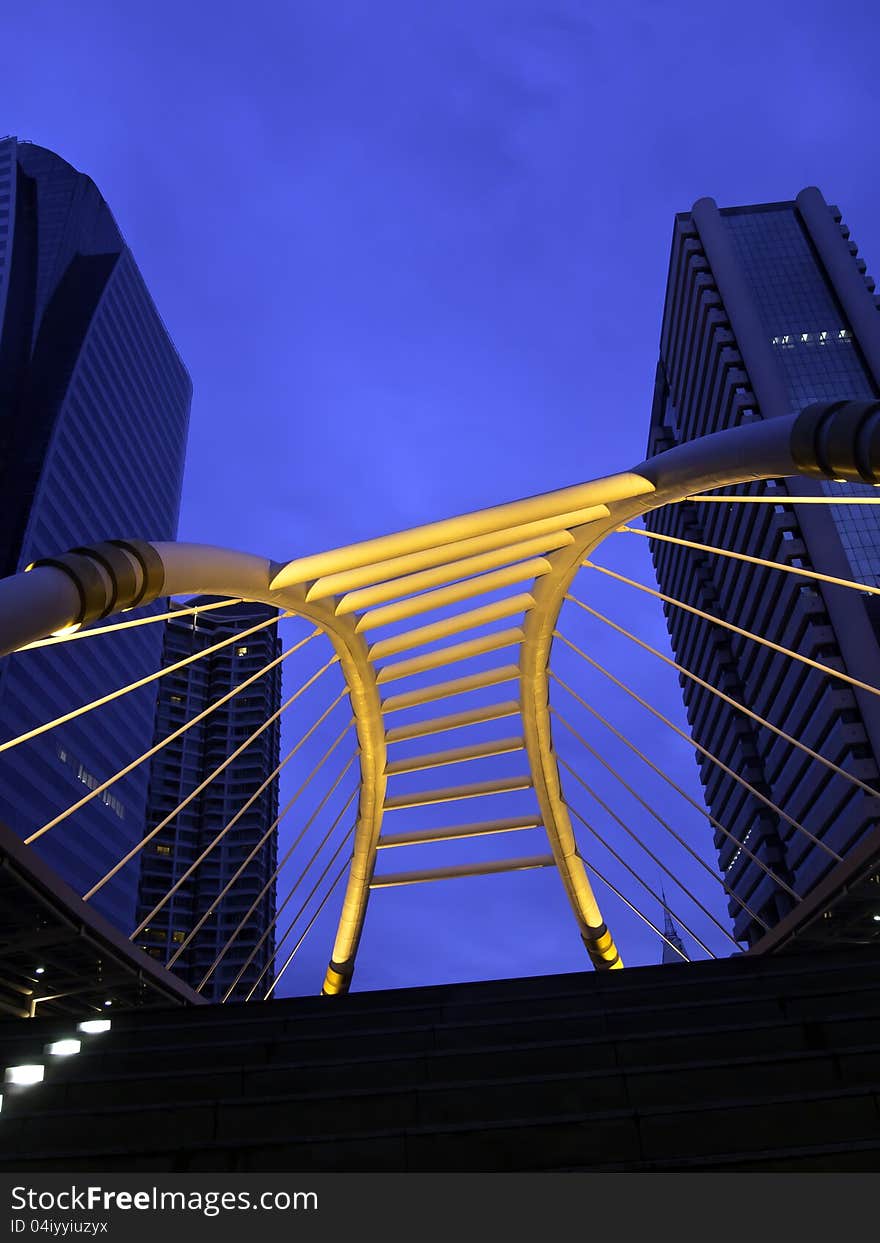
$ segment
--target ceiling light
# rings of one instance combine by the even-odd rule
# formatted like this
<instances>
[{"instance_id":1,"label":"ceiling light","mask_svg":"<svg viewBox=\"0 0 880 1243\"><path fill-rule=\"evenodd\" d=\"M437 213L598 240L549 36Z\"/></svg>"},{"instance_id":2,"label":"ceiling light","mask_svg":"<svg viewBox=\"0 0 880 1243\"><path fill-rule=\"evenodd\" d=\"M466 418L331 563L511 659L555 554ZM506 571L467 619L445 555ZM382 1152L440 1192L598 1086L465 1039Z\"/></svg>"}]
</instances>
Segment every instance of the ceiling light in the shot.
<instances>
[{"instance_id":1,"label":"ceiling light","mask_svg":"<svg viewBox=\"0 0 880 1243\"><path fill-rule=\"evenodd\" d=\"M5 1083L24 1086L39 1083L44 1079L44 1066L40 1064L22 1064L17 1066L10 1066L5 1069Z\"/></svg>"},{"instance_id":2,"label":"ceiling light","mask_svg":"<svg viewBox=\"0 0 880 1243\"><path fill-rule=\"evenodd\" d=\"M69 1056L79 1053L81 1049L81 1043L78 1039L70 1038L56 1041L45 1046L45 1052L50 1055L57 1056Z\"/></svg>"},{"instance_id":3,"label":"ceiling light","mask_svg":"<svg viewBox=\"0 0 880 1243\"><path fill-rule=\"evenodd\" d=\"M86 1034L98 1034L110 1030L112 1022L108 1019L94 1019L83 1021L77 1024L77 1030Z\"/></svg>"}]
</instances>

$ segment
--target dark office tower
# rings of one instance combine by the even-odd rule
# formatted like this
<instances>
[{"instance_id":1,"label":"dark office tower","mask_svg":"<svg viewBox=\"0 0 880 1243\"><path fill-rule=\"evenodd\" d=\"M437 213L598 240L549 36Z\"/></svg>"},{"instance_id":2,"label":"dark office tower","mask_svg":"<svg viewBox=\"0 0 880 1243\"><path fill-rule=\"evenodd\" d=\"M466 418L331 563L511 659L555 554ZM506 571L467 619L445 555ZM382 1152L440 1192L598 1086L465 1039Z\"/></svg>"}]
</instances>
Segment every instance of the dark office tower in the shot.
<instances>
[{"instance_id":1,"label":"dark office tower","mask_svg":"<svg viewBox=\"0 0 880 1243\"><path fill-rule=\"evenodd\" d=\"M880 317L864 267L837 210L812 187L788 202L719 210L711 199L701 199L675 222L649 442L651 454L695 437L754 420L776 418L820 400L875 399L880 391ZM870 596L654 540L651 551L662 591L870 684L880 684L880 659ZM687 668L868 784L877 782L880 748L880 700L672 606L664 606L676 658ZM685 505L663 508L649 518L650 530L874 585L880 583L880 521L876 507L791 506L792 496L840 491L840 486L797 479L734 489L777 496L777 504ZM686 678L680 679L693 737L822 842L846 859L877 822L877 801ZM720 866L732 891L771 927L784 917L792 902L750 857L750 851L803 896L829 873L835 859L712 762L701 757L700 773L711 814L747 847L746 851L716 832ZM754 944L763 930L737 901L729 903L737 938ZM810 935L862 939L863 929L833 919L833 912Z\"/></svg>"},{"instance_id":2,"label":"dark office tower","mask_svg":"<svg viewBox=\"0 0 880 1243\"><path fill-rule=\"evenodd\" d=\"M13 574L40 558L108 538L173 539L176 533L192 385L106 203L90 179L45 148L8 138L0 142L0 575ZM156 693L148 687L0 755L0 818L24 837L91 791L150 746ZM10 739L157 668L161 652L160 624L13 656L0 665L0 739ZM82 894L142 836L147 774L137 769L39 840L35 849ZM137 902L137 868L127 867L100 891L93 905L130 932Z\"/></svg>"},{"instance_id":3,"label":"dark office tower","mask_svg":"<svg viewBox=\"0 0 880 1243\"><path fill-rule=\"evenodd\" d=\"M281 669L278 663L156 754L151 766L147 823L148 833L172 817L143 849L138 924L150 917L138 943L161 962L168 961L207 912L214 910L172 968L197 989L243 920L247 919L202 993L207 999L220 1000L234 984L231 1000L243 998L274 956L274 930L255 948L274 919L278 780L272 777L279 760L280 730L277 716L221 773L207 781L219 766L280 709ZM243 632L276 615L278 611L259 604L243 603L165 622L164 667L232 639L214 652L161 679L156 721L157 743L263 669L281 653L275 624L242 637ZM154 910L231 821L232 826L154 915ZM207 780L204 789L174 817L177 806ZM191 604L213 604L213 597L200 597ZM229 893L216 900L230 881Z\"/></svg>"}]
</instances>

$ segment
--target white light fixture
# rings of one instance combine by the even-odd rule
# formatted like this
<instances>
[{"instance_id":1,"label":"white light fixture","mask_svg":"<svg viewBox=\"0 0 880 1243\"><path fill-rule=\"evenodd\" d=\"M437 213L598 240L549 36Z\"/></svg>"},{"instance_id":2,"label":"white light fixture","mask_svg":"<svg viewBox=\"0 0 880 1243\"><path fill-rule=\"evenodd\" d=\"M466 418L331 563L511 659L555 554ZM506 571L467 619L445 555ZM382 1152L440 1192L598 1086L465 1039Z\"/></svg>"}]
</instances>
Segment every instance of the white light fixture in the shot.
<instances>
[{"instance_id":1,"label":"white light fixture","mask_svg":"<svg viewBox=\"0 0 880 1243\"><path fill-rule=\"evenodd\" d=\"M72 1038L56 1041L45 1046L44 1052L53 1056L64 1057L73 1055L79 1053L81 1049L81 1041Z\"/></svg>"},{"instance_id":2,"label":"white light fixture","mask_svg":"<svg viewBox=\"0 0 880 1243\"><path fill-rule=\"evenodd\" d=\"M104 1005L105 1007L109 1007L113 1004L112 1000L105 1000Z\"/></svg>"},{"instance_id":3,"label":"white light fixture","mask_svg":"<svg viewBox=\"0 0 880 1243\"><path fill-rule=\"evenodd\" d=\"M44 974L45 968L41 966L36 968L35 969L35 974L40 975Z\"/></svg>"},{"instance_id":4,"label":"white light fixture","mask_svg":"<svg viewBox=\"0 0 880 1243\"><path fill-rule=\"evenodd\" d=\"M83 1021L77 1024L77 1031L87 1034L98 1034L110 1030L112 1022L108 1019L94 1019Z\"/></svg>"},{"instance_id":5,"label":"white light fixture","mask_svg":"<svg viewBox=\"0 0 880 1243\"><path fill-rule=\"evenodd\" d=\"M872 919L876 922L880 922L880 914L875 914Z\"/></svg>"},{"instance_id":6,"label":"white light fixture","mask_svg":"<svg viewBox=\"0 0 880 1243\"><path fill-rule=\"evenodd\" d=\"M23 1086L35 1084L41 1082L44 1077L44 1066L40 1064L23 1064L16 1066L10 1066L5 1069L5 1083Z\"/></svg>"}]
</instances>

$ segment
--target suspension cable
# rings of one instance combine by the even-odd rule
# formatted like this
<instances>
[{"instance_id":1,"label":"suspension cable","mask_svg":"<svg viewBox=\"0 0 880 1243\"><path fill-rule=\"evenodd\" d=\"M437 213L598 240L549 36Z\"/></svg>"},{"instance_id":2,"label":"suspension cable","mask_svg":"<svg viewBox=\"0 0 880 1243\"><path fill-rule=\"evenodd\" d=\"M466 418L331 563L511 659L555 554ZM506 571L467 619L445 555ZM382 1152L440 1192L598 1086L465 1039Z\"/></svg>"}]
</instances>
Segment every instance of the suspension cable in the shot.
<instances>
[{"instance_id":1,"label":"suspension cable","mask_svg":"<svg viewBox=\"0 0 880 1243\"><path fill-rule=\"evenodd\" d=\"M311 899L317 891L329 871L356 829L356 821L341 840L329 861L285 931L276 948L277 954ZM267 1000L277 985L292 959L296 949L288 957L263 999ZM257 978L246 997L245 1002L250 1000L259 983L269 969L271 963L267 963L263 970ZM351 860L353 853L342 867L343 872ZM331 889L325 897L325 902L329 895Z\"/></svg>"},{"instance_id":2,"label":"suspension cable","mask_svg":"<svg viewBox=\"0 0 880 1243\"><path fill-rule=\"evenodd\" d=\"M105 695L10 740L0 743L0 753L8 750L45 733L59 725L67 723L105 704L143 687L223 648L270 626L276 624L278 620L295 616L292 612L287 611L257 624L249 629L238 632L217 643Z\"/></svg>"},{"instance_id":3,"label":"suspension cable","mask_svg":"<svg viewBox=\"0 0 880 1243\"><path fill-rule=\"evenodd\" d=\"M801 900L795 891L739 839L719 821L702 805L672 779L608 720L551 670L550 675L561 687L598 720L689 803L698 813L705 817L714 828L721 833L760 868L779 886L789 893L797 901ZM751 914L750 908L744 907Z\"/></svg>"},{"instance_id":4,"label":"suspension cable","mask_svg":"<svg viewBox=\"0 0 880 1243\"><path fill-rule=\"evenodd\" d=\"M178 958L182 954L210 917L217 909L218 903L222 900L251 861L266 842L276 826L272 825L263 836L221 891L212 901L209 907L165 965L171 969ZM356 751L346 764L318 805L309 823L315 818L339 784L353 763L357 753ZM263 789L278 774L280 767L264 784Z\"/></svg>"},{"instance_id":5,"label":"suspension cable","mask_svg":"<svg viewBox=\"0 0 880 1243\"><path fill-rule=\"evenodd\" d=\"M862 593L880 595L880 588L801 567L797 567L735 551L681 538L624 525L616 530L621 533L632 533L651 540L656 540L766 568L770 568L799 577L856 590Z\"/></svg>"},{"instance_id":6,"label":"suspension cable","mask_svg":"<svg viewBox=\"0 0 880 1243\"><path fill-rule=\"evenodd\" d=\"M57 635L29 643L16 650L16 653L28 651L73 641L151 624L162 621L197 615L244 602L240 596L209 604L175 609L164 613L154 614L123 622L114 623L104 626L91 627Z\"/></svg>"},{"instance_id":7,"label":"suspension cable","mask_svg":"<svg viewBox=\"0 0 880 1243\"><path fill-rule=\"evenodd\" d=\"M308 935L345 872L354 857L353 853L343 864L320 903L313 914L287 960L263 1000L268 1000L295 955L298 951Z\"/></svg>"},{"instance_id":8,"label":"suspension cable","mask_svg":"<svg viewBox=\"0 0 880 1243\"><path fill-rule=\"evenodd\" d=\"M192 801L254 741L270 722L266 721L259 727L232 753L205 778L170 812L125 855L105 876L83 895L83 900L88 901L124 866L134 857ZM297 698L316 682L318 678L339 659L334 655L329 661L307 680L283 706L283 711Z\"/></svg>"},{"instance_id":9,"label":"suspension cable","mask_svg":"<svg viewBox=\"0 0 880 1243\"><path fill-rule=\"evenodd\" d=\"M333 821L282 902L278 907L273 918L251 951L223 999L225 1001L237 985L242 976L253 961L262 945L277 925L283 911L288 904L315 860L329 840L353 801L359 787L355 787ZM300 912L298 912L289 926L272 954L272 959L288 935ZM288 856L302 838L315 818L314 814L309 822L300 833L288 852ZM271 959L264 966L253 987L255 987L269 969L271 964ZM344 771L348 771L349 763ZM334 785L338 785L338 780Z\"/></svg>"},{"instance_id":10,"label":"suspension cable","mask_svg":"<svg viewBox=\"0 0 880 1243\"><path fill-rule=\"evenodd\" d=\"M247 912L240 921L197 988L199 992L217 968L275 881L307 830L303 828L289 847ZM266 929L223 999L225 1001L252 960L261 945L277 922L285 900ZM355 786L345 803L337 815L326 835L324 841L331 835L358 793L359 786ZM286 811L286 806L284 810L271 827L275 828ZM308 871L311 862L302 871ZM343 771L347 771L350 766L350 762Z\"/></svg>"},{"instance_id":11,"label":"suspension cable","mask_svg":"<svg viewBox=\"0 0 880 1243\"><path fill-rule=\"evenodd\" d=\"M584 561L583 566L633 587L642 592L740 636L751 640L779 654L786 656L820 672L831 678L844 681L856 688L880 697L880 688L873 686L832 667L813 660L751 631L741 628L730 622L644 585L590 561Z\"/></svg>"},{"instance_id":12,"label":"suspension cable","mask_svg":"<svg viewBox=\"0 0 880 1243\"><path fill-rule=\"evenodd\" d=\"M712 878L726 890L724 882L706 862L629 784L552 705L550 711L583 746L592 757L600 762L611 775L617 778L624 787L688 852L709 874ZM664 872L680 885L679 880L601 797L582 777L560 757L560 761L591 796L649 856ZM693 900L722 933L736 944L729 932L693 894L689 894Z\"/></svg>"},{"instance_id":13,"label":"suspension cable","mask_svg":"<svg viewBox=\"0 0 880 1243\"><path fill-rule=\"evenodd\" d=\"M841 496L837 497L821 496L804 496L780 493L774 496L733 494L729 495L695 495L682 498L686 502L749 503L757 504L796 505L812 504L835 505L880 505L880 498L857 496ZM676 504L680 502L670 502Z\"/></svg>"},{"instance_id":14,"label":"suspension cable","mask_svg":"<svg viewBox=\"0 0 880 1243\"><path fill-rule=\"evenodd\" d=\"M667 656L595 609L570 594L565 597L590 615L602 622L698 685L813 759L858 787L865 793L874 798L880 797L880 792L858 778L765 718L692 672L685 666Z\"/></svg>"},{"instance_id":15,"label":"suspension cable","mask_svg":"<svg viewBox=\"0 0 880 1243\"><path fill-rule=\"evenodd\" d=\"M579 815L580 821L610 853L620 865L626 869L672 917L673 912L631 865L626 861L592 825ZM685 930L710 957L717 957L678 915L674 916ZM669 869L660 864L658 859L645 848L646 852L687 895L700 905L696 898L680 882ZM579 776L574 768L559 756L559 763L595 797L594 793ZM724 930L722 925L701 906L701 908L732 943L737 945L729 933ZM619 817L610 813L620 826L632 837L639 841ZM597 799L607 812L607 805ZM566 806L571 807L570 802L566 799Z\"/></svg>"},{"instance_id":16,"label":"suspension cable","mask_svg":"<svg viewBox=\"0 0 880 1243\"><path fill-rule=\"evenodd\" d=\"M76 802L24 839L25 844L31 844L100 795L146 760L151 758L194 726L296 652L322 632L315 630L219 698L142 754L90 791Z\"/></svg>"},{"instance_id":17,"label":"suspension cable","mask_svg":"<svg viewBox=\"0 0 880 1243\"><path fill-rule=\"evenodd\" d=\"M653 715L666 724L681 738L705 756L750 793L767 806L776 814L839 862L843 859L833 849L816 837L800 823L781 809L767 796L763 794L711 752L682 730L625 684L556 630L554 634L588 663L644 707Z\"/></svg>"},{"instance_id":18,"label":"suspension cable","mask_svg":"<svg viewBox=\"0 0 880 1243\"><path fill-rule=\"evenodd\" d=\"M161 900L134 930L128 940L134 940L150 923L176 892L190 877L205 859L216 847L231 826L231 821L221 832L217 834L199 856L175 882ZM354 722L349 721L312 770L306 780L298 789L295 798L299 796L342 740ZM257 731L224 763L224 767L239 755L274 718L271 718ZM273 715L279 716L280 712Z\"/></svg>"},{"instance_id":19,"label":"suspension cable","mask_svg":"<svg viewBox=\"0 0 880 1243\"><path fill-rule=\"evenodd\" d=\"M690 961L686 954L667 938L661 930L602 873L598 868L579 853L579 856L585 867L607 886L625 905L645 923L673 950L686 962ZM573 806L566 804L568 808L585 827L590 828ZM660 904L668 910L664 903Z\"/></svg>"}]
</instances>

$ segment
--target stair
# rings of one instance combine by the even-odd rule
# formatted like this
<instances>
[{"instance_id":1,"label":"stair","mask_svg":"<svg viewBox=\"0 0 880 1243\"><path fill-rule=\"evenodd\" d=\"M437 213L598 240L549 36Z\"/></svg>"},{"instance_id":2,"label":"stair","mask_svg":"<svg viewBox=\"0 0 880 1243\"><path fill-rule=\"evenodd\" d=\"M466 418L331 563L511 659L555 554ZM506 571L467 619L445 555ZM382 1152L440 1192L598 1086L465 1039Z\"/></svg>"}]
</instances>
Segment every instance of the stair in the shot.
<instances>
[{"instance_id":1,"label":"stair","mask_svg":"<svg viewBox=\"0 0 880 1243\"><path fill-rule=\"evenodd\" d=\"M0 1171L226 1171L777 1170L877 1170L880 1166L880 949L861 947L815 957L737 958L712 962L313 998L112 1015L111 1032L84 1038L81 1054L49 1064L42 1085L6 1091L0 1122ZM56 1019L0 1023L2 1065L34 1059L47 1041L72 1033L72 1023Z\"/></svg>"}]
</instances>

